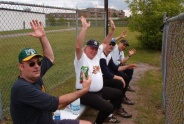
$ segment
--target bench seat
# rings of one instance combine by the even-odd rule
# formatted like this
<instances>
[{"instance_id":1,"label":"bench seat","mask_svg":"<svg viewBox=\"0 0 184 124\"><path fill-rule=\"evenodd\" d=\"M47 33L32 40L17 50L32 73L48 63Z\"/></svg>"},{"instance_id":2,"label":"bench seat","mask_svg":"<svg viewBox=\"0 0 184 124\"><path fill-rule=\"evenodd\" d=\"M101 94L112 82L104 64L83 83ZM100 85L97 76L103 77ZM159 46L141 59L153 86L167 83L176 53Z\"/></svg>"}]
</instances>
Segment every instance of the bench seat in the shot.
<instances>
[{"instance_id":1,"label":"bench seat","mask_svg":"<svg viewBox=\"0 0 184 124\"><path fill-rule=\"evenodd\" d=\"M86 106L81 104L80 107L80 111L78 115L73 114L70 109L66 107L65 109L61 110L60 111L60 115L61 119L77 119L83 114L87 107Z\"/></svg>"}]
</instances>

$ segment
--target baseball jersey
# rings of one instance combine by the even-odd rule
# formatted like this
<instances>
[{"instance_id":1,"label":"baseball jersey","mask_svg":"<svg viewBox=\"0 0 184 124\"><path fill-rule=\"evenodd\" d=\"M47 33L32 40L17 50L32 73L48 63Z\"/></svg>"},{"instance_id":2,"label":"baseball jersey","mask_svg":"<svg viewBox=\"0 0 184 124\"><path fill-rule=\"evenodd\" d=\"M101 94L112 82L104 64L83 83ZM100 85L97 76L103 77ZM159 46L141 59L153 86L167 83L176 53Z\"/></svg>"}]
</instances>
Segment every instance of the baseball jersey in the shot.
<instances>
[{"instance_id":1,"label":"baseball jersey","mask_svg":"<svg viewBox=\"0 0 184 124\"><path fill-rule=\"evenodd\" d=\"M77 58L75 53L75 58L74 62L76 77L76 89L81 89L83 88L81 83L80 82L80 71L82 66L86 66L90 69L88 71L88 75L90 75L91 79L90 92L96 92L101 90L103 86L103 81L102 74L99 62L100 60L101 55L103 50L103 46L101 44L98 49L97 55L92 59L89 59L85 53L83 52L81 57L79 61Z\"/></svg>"},{"instance_id":2,"label":"baseball jersey","mask_svg":"<svg viewBox=\"0 0 184 124\"><path fill-rule=\"evenodd\" d=\"M125 58L124 53L123 51L119 51L117 43L114 47L114 48L111 52L112 58L115 64L118 65L122 62L121 61Z\"/></svg>"}]
</instances>

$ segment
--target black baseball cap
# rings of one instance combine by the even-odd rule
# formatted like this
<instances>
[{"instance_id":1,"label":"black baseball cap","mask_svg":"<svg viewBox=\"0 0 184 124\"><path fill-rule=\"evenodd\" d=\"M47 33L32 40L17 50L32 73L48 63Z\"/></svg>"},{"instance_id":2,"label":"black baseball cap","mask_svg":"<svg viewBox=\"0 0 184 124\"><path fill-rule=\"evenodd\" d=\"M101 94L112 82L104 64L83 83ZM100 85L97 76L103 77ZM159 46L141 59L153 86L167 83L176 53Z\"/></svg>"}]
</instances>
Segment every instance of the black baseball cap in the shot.
<instances>
[{"instance_id":1,"label":"black baseball cap","mask_svg":"<svg viewBox=\"0 0 184 124\"><path fill-rule=\"evenodd\" d=\"M127 40L121 40L120 42L128 46L129 46L129 44Z\"/></svg>"},{"instance_id":2,"label":"black baseball cap","mask_svg":"<svg viewBox=\"0 0 184 124\"><path fill-rule=\"evenodd\" d=\"M115 45L116 43L116 42L115 38L112 38L110 44L111 44Z\"/></svg>"},{"instance_id":3,"label":"black baseball cap","mask_svg":"<svg viewBox=\"0 0 184 124\"><path fill-rule=\"evenodd\" d=\"M90 40L86 43L87 46L96 47L98 48L99 46L99 42L95 40L92 39Z\"/></svg>"}]
</instances>

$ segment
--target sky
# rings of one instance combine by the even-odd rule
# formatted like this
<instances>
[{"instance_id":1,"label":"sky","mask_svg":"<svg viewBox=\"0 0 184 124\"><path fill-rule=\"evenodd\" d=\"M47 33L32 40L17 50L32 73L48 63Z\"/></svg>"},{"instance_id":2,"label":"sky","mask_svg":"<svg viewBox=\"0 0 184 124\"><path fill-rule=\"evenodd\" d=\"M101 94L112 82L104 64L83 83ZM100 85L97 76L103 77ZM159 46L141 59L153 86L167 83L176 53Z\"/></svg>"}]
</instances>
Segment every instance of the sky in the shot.
<instances>
[{"instance_id":1,"label":"sky","mask_svg":"<svg viewBox=\"0 0 184 124\"><path fill-rule=\"evenodd\" d=\"M32 4L46 5L51 6L62 7L66 8L70 8L77 9L75 8L81 9L90 8L88 7L93 8L93 7L96 8L104 8L104 0L0 0L3 1L7 1L16 2ZM108 7L112 9L120 10L124 10L125 14L125 16L129 17L130 15L129 9L128 8L128 4L124 2L126 0L108 0Z\"/></svg>"}]
</instances>

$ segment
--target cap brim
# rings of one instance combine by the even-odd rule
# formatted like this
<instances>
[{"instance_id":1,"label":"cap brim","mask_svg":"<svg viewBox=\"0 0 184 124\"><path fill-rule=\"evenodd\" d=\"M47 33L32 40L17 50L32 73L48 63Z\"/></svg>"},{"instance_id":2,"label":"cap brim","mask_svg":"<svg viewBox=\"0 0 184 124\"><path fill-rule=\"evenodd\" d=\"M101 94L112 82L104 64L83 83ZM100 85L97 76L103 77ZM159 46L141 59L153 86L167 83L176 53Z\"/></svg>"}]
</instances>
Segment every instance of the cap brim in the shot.
<instances>
[{"instance_id":1,"label":"cap brim","mask_svg":"<svg viewBox=\"0 0 184 124\"><path fill-rule=\"evenodd\" d=\"M88 45L86 46L94 47L98 48L100 46L92 45Z\"/></svg>"},{"instance_id":2,"label":"cap brim","mask_svg":"<svg viewBox=\"0 0 184 124\"><path fill-rule=\"evenodd\" d=\"M120 42L123 43L125 45L129 46L129 44L125 42Z\"/></svg>"},{"instance_id":3,"label":"cap brim","mask_svg":"<svg viewBox=\"0 0 184 124\"><path fill-rule=\"evenodd\" d=\"M124 44L128 46L130 45L128 44Z\"/></svg>"},{"instance_id":4,"label":"cap brim","mask_svg":"<svg viewBox=\"0 0 184 124\"><path fill-rule=\"evenodd\" d=\"M44 56L38 54L34 54L34 55L29 56L23 59L22 61L27 61L33 58L33 57L37 57L40 58Z\"/></svg>"},{"instance_id":5,"label":"cap brim","mask_svg":"<svg viewBox=\"0 0 184 124\"><path fill-rule=\"evenodd\" d=\"M112 42L110 43L115 45L117 43L114 42Z\"/></svg>"}]
</instances>

